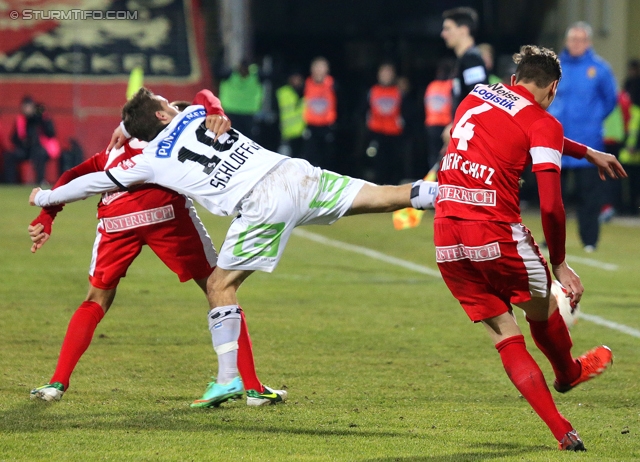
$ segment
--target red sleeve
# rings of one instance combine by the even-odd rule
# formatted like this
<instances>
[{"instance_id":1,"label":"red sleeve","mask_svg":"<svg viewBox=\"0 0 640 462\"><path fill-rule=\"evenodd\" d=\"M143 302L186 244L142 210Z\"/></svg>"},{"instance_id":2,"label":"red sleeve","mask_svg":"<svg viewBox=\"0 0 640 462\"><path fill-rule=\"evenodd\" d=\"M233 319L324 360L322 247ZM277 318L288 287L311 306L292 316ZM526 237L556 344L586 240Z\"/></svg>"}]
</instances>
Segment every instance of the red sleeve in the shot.
<instances>
[{"instance_id":1,"label":"red sleeve","mask_svg":"<svg viewBox=\"0 0 640 462\"><path fill-rule=\"evenodd\" d=\"M562 200L560 173L555 171L540 171L536 173L540 203L542 227L549 251L551 265L557 265L565 261L566 221L565 212Z\"/></svg>"},{"instance_id":2,"label":"red sleeve","mask_svg":"<svg viewBox=\"0 0 640 462\"><path fill-rule=\"evenodd\" d=\"M219 99L209 90L200 90L193 100L193 105L200 105L204 106L206 111L207 111L207 115L225 115Z\"/></svg>"},{"instance_id":3,"label":"red sleeve","mask_svg":"<svg viewBox=\"0 0 640 462\"><path fill-rule=\"evenodd\" d=\"M535 172L546 170L551 170L560 173L561 163L561 153L563 145L563 131L562 126L556 119L549 117L543 117L531 125L528 133L530 144L529 152L532 162L532 171Z\"/></svg>"},{"instance_id":4,"label":"red sleeve","mask_svg":"<svg viewBox=\"0 0 640 462\"><path fill-rule=\"evenodd\" d=\"M103 170L106 162L106 155L104 151L95 155L76 166L64 172L56 182L52 189L62 186L81 176L91 173ZM32 227L38 224L44 224L44 232L50 235L52 230L52 225L54 220L58 213L62 210L64 205L57 205L43 208L38 216L31 223Z\"/></svg>"},{"instance_id":5,"label":"red sleeve","mask_svg":"<svg viewBox=\"0 0 640 462\"><path fill-rule=\"evenodd\" d=\"M582 159L586 156L587 150L587 146L583 144L574 141L570 139L565 137L564 140L564 144L562 154L578 159Z\"/></svg>"}]
</instances>

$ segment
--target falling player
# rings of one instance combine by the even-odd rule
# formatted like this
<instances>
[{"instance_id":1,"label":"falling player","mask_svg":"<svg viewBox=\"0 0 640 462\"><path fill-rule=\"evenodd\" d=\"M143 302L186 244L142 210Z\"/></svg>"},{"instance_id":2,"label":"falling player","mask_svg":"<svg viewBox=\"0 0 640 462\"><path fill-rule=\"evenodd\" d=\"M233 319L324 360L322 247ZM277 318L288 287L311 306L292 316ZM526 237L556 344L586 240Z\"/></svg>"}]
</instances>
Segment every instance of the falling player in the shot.
<instances>
[{"instance_id":1,"label":"falling player","mask_svg":"<svg viewBox=\"0 0 640 462\"><path fill-rule=\"evenodd\" d=\"M72 316L65 336L55 372L48 383L31 391L31 397L48 401L59 400L68 389L71 375L77 363L90 344L96 327L113 302L119 282L144 246L148 245L171 270L177 274L181 282L193 279L206 293L206 281L216 264L217 256L215 249L190 200L184 196L159 186L147 185L133 191L104 194L98 206L99 223L90 268L90 288L86 299ZM238 342L238 368L247 391L247 405L262 405L286 400L287 393L283 390L272 390L260 383L255 371L250 340L243 313L239 312L241 327ZM78 177L95 172L103 171L118 165L127 166L131 158L141 153L146 144L134 139L115 150L101 152L63 174L55 186L61 186ZM202 106L206 112L206 123L213 133L225 133L230 127L219 101L210 91L199 92L193 103ZM28 228L33 241L32 253L41 248L49 238L53 221L62 206L44 208ZM213 397L197 403L197 407L206 407L220 404L219 397ZM219 371L218 376L224 376L225 371Z\"/></svg>"}]
</instances>

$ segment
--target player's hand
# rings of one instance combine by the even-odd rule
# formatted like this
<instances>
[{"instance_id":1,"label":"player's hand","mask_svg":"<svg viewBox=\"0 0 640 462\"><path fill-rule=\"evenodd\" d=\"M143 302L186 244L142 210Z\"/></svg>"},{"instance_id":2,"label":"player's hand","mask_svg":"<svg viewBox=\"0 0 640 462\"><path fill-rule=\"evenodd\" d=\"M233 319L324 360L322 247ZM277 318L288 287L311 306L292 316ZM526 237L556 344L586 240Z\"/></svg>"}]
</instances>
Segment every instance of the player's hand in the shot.
<instances>
[{"instance_id":1,"label":"player's hand","mask_svg":"<svg viewBox=\"0 0 640 462\"><path fill-rule=\"evenodd\" d=\"M602 180L605 181L607 176L613 179L626 178L627 174L623 167L615 156L610 154L595 150L591 148L588 148L585 157L590 163L598 167L599 175Z\"/></svg>"},{"instance_id":2,"label":"player's hand","mask_svg":"<svg viewBox=\"0 0 640 462\"><path fill-rule=\"evenodd\" d=\"M226 116L220 115L208 115L205 121L205 125L207 129L215 134L214 142L219 138L219 136L227 132L231 127L231 121Z\"/></svg>"},{"instance_id":3,"label":"player's hand","mask_svg":"<svg viewBox=\"0 0 640 462\"><path fill-rule=\"evenodd\" d=\"M111 139L106 151L108 153L114 148L119 149L125 144L128 139L124 134L121 127L119 125L114 131L112 135Z\"/></svg>"},{"instance_id":4,"label":"player's hand","mask_svg":"<svg viewBox=\"0 0 640 462\"><path fill-rule=\"evenodd\" d=\"M48 239L49 239L50 235L44 232L44 225L40 223L36 225L28 225L28 231L29 235L33 243L31 247L31 252L34 253L44 245Z\"/></svg>"},{"instance_id":5,"label":"player's hand","mask_svg":"<svg viewBox=\"0 0 640 462\"><path fill-rule=\"evenodd\" d=\"M35 206L35 198L38 192L41 191L41 188L37 187L35 189L34 187L32 191L30 194L29 199L29 203L31 206Z\"/></svg>"},{"instance_id":6,"label":"player's hand","mask_svg":"<svg viewBox=\"0 0 640 462\"><path fill-rule=\"evenodd\" d=\"M552 265L552 270L555 277L564 287L567 291L567 296L571 299L571 303L574 305L580 302L584 289L579 277L571 267L569 267L565 261L559 265Z\"/></svg>"}]
</instances>

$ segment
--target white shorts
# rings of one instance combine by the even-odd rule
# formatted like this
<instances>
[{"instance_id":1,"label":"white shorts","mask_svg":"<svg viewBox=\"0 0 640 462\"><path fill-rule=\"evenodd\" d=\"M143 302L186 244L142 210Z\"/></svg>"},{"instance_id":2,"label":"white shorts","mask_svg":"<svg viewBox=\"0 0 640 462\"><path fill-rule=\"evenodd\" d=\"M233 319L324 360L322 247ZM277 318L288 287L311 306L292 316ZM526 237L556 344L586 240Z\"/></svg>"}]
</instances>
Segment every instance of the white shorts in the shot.
<instances>
[{"instance_id":1,"label":"white shorts","mask_svg":"<svg viewBox=\"0 0 640 462\"><path fill-rule=\"evenodd\" d=\"M280 164L263 178L239 204L239 215L232 222L219 254L218 267L229 270L259 270L271 273L278 264L293 229L297 226L312 224L331 224L343 216L350 208L357 194L364 185L365 181L344 176L316 167L301 159L289 159Z\"/></svg>"}]
</instances>

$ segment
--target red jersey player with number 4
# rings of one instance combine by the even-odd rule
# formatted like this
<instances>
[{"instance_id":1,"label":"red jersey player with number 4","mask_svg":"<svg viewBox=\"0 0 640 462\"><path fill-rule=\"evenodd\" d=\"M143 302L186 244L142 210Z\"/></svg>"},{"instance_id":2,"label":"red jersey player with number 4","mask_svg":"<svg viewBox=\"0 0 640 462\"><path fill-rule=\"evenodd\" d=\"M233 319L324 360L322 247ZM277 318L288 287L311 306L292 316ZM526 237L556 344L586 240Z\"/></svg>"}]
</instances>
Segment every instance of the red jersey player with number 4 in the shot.
<instances>
[{"instance_id":1,"label":"red jersey player with number 4","mask_svg":"<svg viewBox=\"0 0 640 462\"><path fill-rule=\"evenodd\" d=\"M558 412L541 370L526 349L524 338L515 320L512 304L524 309L533 340L550 362L555 374L554 388L562 393L602 373L613 361L609 347L598 346L575 360L571 354L572 340L560 314L554 297L550 297L551 276L546 262L528 229L521 222L518 197L519 179L526 165L531 162L538 183L543 231L548 244L553 274L566 289L575 303L579 301L584 289L577 274L567 265L565 258L565 214L561 196L560 169L563 146L562 124L545 111L554 99L561 73L559 60L551 50L526 45L514 57L517 68L510 85L477 85L456 110L450 142L438 173L439 190L434 226L437 263L445 282L472 321L483 323L495 344L509 378L554 434L561 450L584 451L584 445L571 423Z\"/></svg>"}]
</instances>

